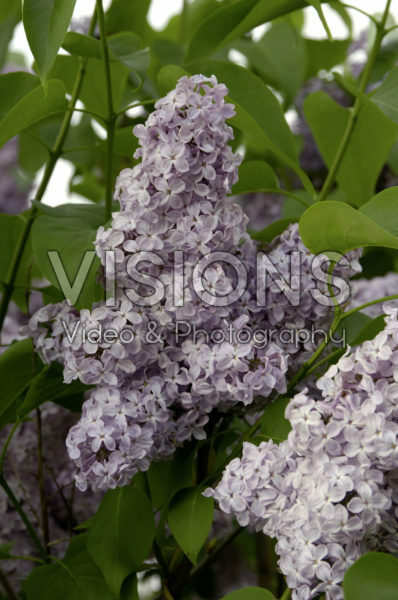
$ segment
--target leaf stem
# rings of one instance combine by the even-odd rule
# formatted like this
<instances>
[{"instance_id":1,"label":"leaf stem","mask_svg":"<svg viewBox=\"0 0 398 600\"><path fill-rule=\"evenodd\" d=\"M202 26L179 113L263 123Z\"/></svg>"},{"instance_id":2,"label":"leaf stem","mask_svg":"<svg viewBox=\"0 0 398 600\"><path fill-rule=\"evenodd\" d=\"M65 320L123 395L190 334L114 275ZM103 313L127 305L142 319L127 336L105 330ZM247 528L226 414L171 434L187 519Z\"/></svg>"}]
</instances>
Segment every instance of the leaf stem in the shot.
<instances>
[{"instance_id":1,"label":"leaf stem","mask_svg":"<svg viewBox=\"0 0 398 600\"><path fill-rule=\"evenodd\" d=\"M2 451L0 457L0 475L3 474L4 468L4 463L6 455L8 448L17 429L21 421L17 420L13 426L10 432L2 449Z\"/></svg>"},{"instance_id":2,"label":"leaf stem","mask_svg":"<svg viewBox=\"0 0 398 600\"><path fill-rule=\"evenodd\" d=\"M4 560L20 560L32 562L43 565L43 562L45 562L41 559L29 556L11 555L5 559L1 559Z\"/></svg>"},{"instance_id":3,"label":"leaf stem","mask_svg":"<svg viewBox=\"0 0 398 600\"><path fill-rule=\"evenodd\" d=\"M343 350L343 348L338 349L332 352L316 363L307 371L307 376L318 369L321 366L327 362L335 357L339 356Z\"/></svg>"},{"instance_id":4,"label":"leaf stem","mask_svg":"<svg viewBox=\"0 0 398 600\"><path fill-rule=\"evenodd\" d=\"M374 16L370 14L356 6L352 5L348 3L342 3L342 5L343 7L351 9L360 13L368 18L376 25L378 24L378 22Z\"/></svg>"},{"instance_id":5,"label":"leaf stem","mask_svg":"<svg viewBox=\"0 0 398 600\"><path fill-rule=\"evenodd\" d=\"M59 132L45 169L41 183L37 191L35 198L36 202L41 202L62 151L69 129L76 103L80 93L87 65L88 58L81 58L77 75L70 100ZM0 332L4 323L10 301L12 297L19 268L34 220L37 214L37 210L34 205L29 212L16 247L7 277L4 283L4 290L0 306ZM89 35L93 34L96 22L96 14L94 14L90 26Z\"/></svg>"},{"instance_id":6,"label":"leaf stem","mask_svg":"<svg viewBox=\"0 0 398 600\"><path fill-rule=\"evenodd\" d=\"M363 304L357 307L355 307L346 312L344 312L341 316L341 320L343 320L349 316L358 312L370 306L372 306L376 304L398 299L398 295L389 295L391 296L386 296Z\"/></svg>"},{"instance_id":7,"label":"leaf stem","mask_svg":"<svg viewBox=\"0 0 398 600\"><path fill-rule=\"evenodd\" d=\"M105 18L102 0L97 0L97 10L104 65L107 94L108 115L107 126L107 142L106 165L105 200L105 222L111 218L112 212L113 190L114 186L113 177L114 179L113 167L114 147L116 116L114 112L113 101L109 51L106 34Z\"/></svg>"},{"instance_id":8,"label":"leaf stem","mask_svg":"<svg viewBox=\"0 0 398 600\"><path fill-rule=\"evenodd\" d=\"M359 94L356 99L350 113L349 119L338 149L327 177L321 190L318 197L318 201L323 201L328 197L337 175L351 139L363 102L361 95L366 93L366 89L369 83L373 68L381 46L383 38L386 34L385 28L391 4L391 0L387 0L384 12L381 21L376 23L377 31L374 42L361 78L359 89Z\"/></svg>"},{"instance_id":9,"label":"leaf stem","mask_svg":"<svg viewBox=\"0 0 398 600\"><path fill-rule=\"evenodd\" d=\"M50 541L48 515L48 505L44 487L43 466L43 457L42 434L42 425L41 412L39 407L36 408L37 432L37 465L39 489L40 503L41 513L42 531L44 543L47 553Z\"/></svg>"},{"instance_id":10,"label":"leaf stem","mask_svg":"<svg viewBox=\"0 0 398 600\"><path fill-rule=\"evenodd\" d=\"M5 591L6 595L9 600L18 600L18 596L17 596L8 579L6 575L3 571L4 570L0 569L0 583Z\"/></svg>"}]
</instances>

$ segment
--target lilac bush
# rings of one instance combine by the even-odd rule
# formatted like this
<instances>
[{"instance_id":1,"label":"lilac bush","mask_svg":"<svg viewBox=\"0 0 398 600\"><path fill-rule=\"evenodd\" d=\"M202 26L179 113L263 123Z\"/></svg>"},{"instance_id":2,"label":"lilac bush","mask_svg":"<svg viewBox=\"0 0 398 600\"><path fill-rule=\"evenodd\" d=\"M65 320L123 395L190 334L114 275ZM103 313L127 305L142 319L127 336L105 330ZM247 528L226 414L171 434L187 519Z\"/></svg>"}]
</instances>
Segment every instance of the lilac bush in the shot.
<instances>
[{"instance_id":1,"label":"lilac bush","mask_svg":"<svg viewBox=\"0 0 398 600\"><path fill-rule=\"evenodd\" d=\"M347 25L346 39L335 39L320 5L313 3L329 39L308 39L303 25L308 12L301 0L282 3L188 1L161 33L153 30L147 18L150 1L112 0L106 11L98 0L92 18L79 25L72 19L75 1L25 0L22 6L0 7L0 64L19 64L22 69L0 75L0 169L2 173L0 295L0 383L0 508L5 522L0 541L0 597L12 600L127 600L254 600L355 600L365 592L383 598L397 588L397 389L398 323L396 266L398 187L395 40L387 0L371 35L356 41L349 26L354 8L330 3ZM48 191L61 159L71 168L70 191L86 200L61 204ZM33 70L8 46L20 17L35 62ZM10 205L16 182L37 178L32 197Z\"/></svg>"}]
</instances>

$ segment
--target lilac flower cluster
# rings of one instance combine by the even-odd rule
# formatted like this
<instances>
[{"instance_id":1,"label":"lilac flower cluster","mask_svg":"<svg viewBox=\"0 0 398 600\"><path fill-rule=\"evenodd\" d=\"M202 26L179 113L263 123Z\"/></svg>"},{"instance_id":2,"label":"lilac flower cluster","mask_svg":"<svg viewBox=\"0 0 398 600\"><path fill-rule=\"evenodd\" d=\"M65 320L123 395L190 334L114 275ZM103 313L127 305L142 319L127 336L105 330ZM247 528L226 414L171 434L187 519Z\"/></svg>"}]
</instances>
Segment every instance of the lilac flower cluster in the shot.
<instances>
[{"instance_id":1,"label":"lilac flower cluster","mask_svg":"<svg viewBox=\"0 0 398 600\"><path fill-rule=\"evenodd\" d=\"M227 197L236 178L240 157L234 154L228 144L234 134L224 120L233 115L233 107L223 101L228 90L213 77L182 77L175 89L157 103L146 124L137 126L134 131L141 142L135 156L142 159L140 165L120 173L115 194L121 205L121 211L114 214L110 229L98 229L96 250L105 268L112 258L116 299L114 307L99 304L79 313L65 304L43 307L30 321L29 330L44 361L57 360L64 364L65 382L79 379L85 384L97 387L89 393L80 422L70 430L67 441L70 456L77 466L77 486L83 490L89 485L101 488L125 485L138 470L147 470L151 461L167 457L186 440L205 437L204 428L213 409L224 410L237 404L252 405L255 396L265 397L285 391L289 354L295 351L274 340L261 347L253 343L252 331L260 328L308 325L320 317L330 320L331 308L320 307L308 292L317 285L311 270L311 255L304 247L294 224L269 247L269 258L285 279L289 281L289 252L302 250L303 297L299 308L289 305L278 285L271 286L265 309L255 301L256 247L246 232L247 218L241 208ZM83 327L88 330L117 330L117 341L84 339L81 334ZM216 340L208 336L215 330L226 332L231 328L235 331L246 329L249 337L244 341L233 339ZM246 277L237 278L234 266L216 256L220 251L238 259ZM153 304L148 288L154 289L153 281L162 283L163 295ZM187 325L203 330L193 338L185 336ZM132 330L133 338L127 344L121 341L122 330ZM140 258L139 283L132 290L132 278L137 283L137 273L131 271ZM202 277L194 274L199 260L203 263ZM198 293L198 281L207 295L207 302ZM355 261L345 277L359 270ZM176 253L185 259L176 266Z\"/></svg>"},{"instance_id":2,"label":"lilac flower cluster","mask_svg":"<svg viewBox=\"0 0 398 600\"><path fill-rule=\"evenodd\" d=\"M328 287L324 276L330 264L326 257L316 258L303 244L297 224L292 224L279 236L272 243L268 248L267 257L276 268L278 272L277 281L270 281L267 293L267 305L265 317L269 327L309 331L315 323L317 329L327 331L330 326L333 314L333 309L318 299L321 293L324 299L329 296ZM341 258L334 268L333 275L347 281L362 270L359 260L361 254L361 250L354 250ZM283 348L288 354L294 354L295 365L306 360L319 341L311 339L300 344L281 343ZM295 271L293 253L298 257L300 282L298 288L300 293L293 304L283 290L286 285L297 283L298 276Z\"/></svg>"},{"instance_id":3,"label":"lilac flower cluster","mask_svg":"<svg viewBox=\"0 0 398 600\"><path fill-rule=\"evenodd\" d=\"M97 386L88 396L80 422L70 430L67 442L70 455L78 467L77 483L80 488L122 486L139 470L148 468L151 460L169 456L177 446L193 436L202 439L211 410L239 402L250 404L255 394L267 396L274 390L281 393L285 388L286 357L276 343L259 350L249 343L224 342L216 345L208 340L205 332L199 338L176 341L176 322L185 321L210 330L215 326L226 330L229 325L239 328L250 320L250 293L246 291L239 300L223 308L198 300L190 273L200 258L221 251L237 255L250 273L255 248L245 231L247 219L239 206L226 199L236 178L240 156L233 154L227 143L232 137L232 130L224 121L233 114L233 106L223 103L227 90L213 78L196 77L181 79L176 89L159 102L146 124L134 130L142 145L135 156L143 160L136 168L123 171L118 179L117 194L122 210L114 215L111 229L99 229L96 244L97 252L105 266L107 258L106 251L113 251L116 262L117 299L114 308L98 305L79 314L65 304L45 307L31 319L30 328L38 350L46 361L59 360L65 365L65 382L78 378L84 383ZM148 266L142 273L161 279L165 289L164 298L154 306L136 306L130 290L129 259L137 253L158 251L162 264ZM68 335L80 322L88 330L97 327L122 329L128 327L135 331L131 343L84 342L79 334L71 344ZM223 296L234 289L234 271L220 262L211 262L204 275L209 291ZM184 273L177 294L184 298L183 306L173 305L175 278L174 253L177 249L185 254ZM151 340L151 325L155 326Z\"/></svg>"},{"instance_id":4,"label":"lilac flower cluster","mask_svg":"<svg viewBox=\"0 0 398 600\"><path fill-rule=\"evenodd\" d=\"M215 490L207 490L206 494L215 498L224 512L235 514L242 527L251 524L271 537L276 537L280 568L286 576L288 585L293 591L293 600L309 600L325 592L327 600L344 600L341 585L346 570L362 554L371 550L382 550L398 555L398 411L397 407L398 309L384 306L387 317L385 330L374 339L349 352L317 382L320 398L310 397L305 390L294 397L285 413L293 428L286 441L278 445L272 441L262 442L259 447L245 443L242 459L235 458L225 470L222 480Z\"/></svg>"},{"instance_id":5,"label":"lilac flower cluster","mask_svg":"<svg viewBox=\"0 0 398 600\"><path fill-rule=\"evenodd\" d=\"M365 279L357 279L352 281L351 286L351 293L350 308L356 307L381 298L398 294L398 273L391 272L383 276L373 278L369 280ZM370 317L375 318L383 313L383 304L377 303L362 310ZM398 301L391 301L391 304L397 305Z\"/></svg>"}]
</instances>

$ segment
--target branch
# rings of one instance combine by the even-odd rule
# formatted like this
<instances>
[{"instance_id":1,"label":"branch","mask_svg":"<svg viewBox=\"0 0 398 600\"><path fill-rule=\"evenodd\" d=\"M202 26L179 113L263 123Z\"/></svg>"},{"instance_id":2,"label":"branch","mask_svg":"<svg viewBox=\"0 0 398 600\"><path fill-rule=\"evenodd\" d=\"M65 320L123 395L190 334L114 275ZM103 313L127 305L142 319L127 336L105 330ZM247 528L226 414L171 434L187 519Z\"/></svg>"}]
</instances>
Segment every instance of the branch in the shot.
<instances>
[{"instance_id":1,"label":"branch","mask_svg":"<svg viewBox=\"0 0 398 600\"><path fill-rule=\"evenodd\" d=\"M18 597L12 587L7 577L4 572L0 569L0 583L5 591L6 595L9 600L18 600Z\"/></svg>"},{"instance_id":2,"label":"branch","mask_svg":"<svg viewBox=\"0 0 398 600\"><path fill-rule=\"evenodd\" d=\"M35 198L36 202L41 202L53 173L58 160L62 154L63 147L68 133L76 103L80 93L87 65L88 58L81 58L79 67L71 97L59 132L52 151L44 172L43 177ZM15 250L6 281L4 283L4 290L0 307L0 331L2 329L10 301L12 297L19 268L34 220L37 214L37 209L33 206L29 212ZM89 35L93 34L96 22L96 17L94 13L90 27Z\"/></svg>"},{"instance_id":3,"label":"branch","mask_svg":"<svg viewBox=\"0 0 398 600\"><path fill-rule=\"evenodd\" d=\"M114 144L116 116L114 112L112 89L112 82L110 66L109 50L107 42L104 11L103 7L102 0L97 0L97 10L104 65L107 94L108 114L108 119L106 124L107 129L106 173L105 192L105 222L111 218L112 211L113 191L114 185L113 180L114 176L113 169Z\"/></svg>"},{"instance_id":4,"label":"branch","mask_svg":"<svg viewBox=\"0 0 398 600\"><path fill-rule=\"evenodd\" d=\"M37 464L38 476L39 490L41 514L42 529L44 545L48 553L48 548L50 540L48 516L48 505L44 487L43 466L42 430L41 412L39 407L36 409L37 429Z\"/></svg>"},{"instance_id":5,"label":"branch","mask_svg":"<svg viewBox=\"0 0 398 600\"><path fill-rule=\"evenodd\" d=\"M318 198L319 202L325 200L328 196L332 187L349 144L362 106L362 100L361 95L366 93L366 89L369 83L373 68L379 52L383 39L387 32L385 28L391 4L391 0L387 0L384 12L381 21L376 23L377 31L371 52L361 78L359 89L359 93L356 99L353 107L342 139L325 182Z\"/></svg>"},{"instance_id":6,"label":"branch","mask_svg":"<svg viewBox=\"0 0 398 600\"><path fill-rule=\"evenodd\" d=\"M48 557L47 553L40 540L36 533L34 528L18 500L15 496L5 479L3 473L0 476L0 484L4 490L24 524L28 532L36 546L43 560L47 561Z\"/></svg>"}]
</instances>

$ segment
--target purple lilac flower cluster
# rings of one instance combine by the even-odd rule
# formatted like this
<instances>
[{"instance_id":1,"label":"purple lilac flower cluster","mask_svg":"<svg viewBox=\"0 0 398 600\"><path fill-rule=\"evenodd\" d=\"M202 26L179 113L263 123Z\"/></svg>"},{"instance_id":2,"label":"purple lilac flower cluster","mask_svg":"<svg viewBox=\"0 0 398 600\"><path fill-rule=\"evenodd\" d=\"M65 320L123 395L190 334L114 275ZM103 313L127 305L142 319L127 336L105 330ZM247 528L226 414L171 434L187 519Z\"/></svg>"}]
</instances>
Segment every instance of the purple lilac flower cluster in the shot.
<instances>
[{"instance_id":1,"label":"purple lilac flower cluster","mask_svg":"<svg viewBox=\"0 0 398 600\"><path fill-rule=\"evenodd\" d=\"M294 397L285 412L293 428L286 441L278 445L271 441L261 443L259 447L245 443L242 459L235 458L225 470L222 480L215 490L207 490L206 494L215 498L224 512L235 514L242 527L251 524L277 540L280 567L293 593L293 600L309 600L325 592L327 600L343 600L342 582L346 569L364 553L371 550L382 550L398 555L398 411L397 407L398 309L386 306L386 327L374 340L366 342L353 351L348 351L317 383L319 397L310 397L305 390Z\"/></svg>"},{"instance_id":2,"label":"purple lilac flower cluster","mask_svg":"<svg viewBox=\"0 0 398 600\"><path fill-rule=\"evenodd\" d=\"M67 442L70 455L78 467L77 485L84 490L89 483L95 487L112 487L125 484L138 470L147 469L151 460L169 456L177 446L192 437L203 438L205 425L213 408L238 402L251 403L255 393L267 396L274 390L281 393L285 388L286 356L275 343L259 350L250 343L237 343L232 340L217 344L208 341L205 333L194 340L188 339L176 342L175 323L182 320L210 330L215 326L225 329L232 324L236 329L250 320L251 295L245 290L240 299L224 307L201 301L193 290L194 280L190 274L200 258L222 251L238 256L248 272L253 268L254 245L245 232L247 219L241 208L226 198L237 178L237 169L240 159L226 143L232 138L232 130L224 121L233 114L233 107L223 101L228 90L213 78L195 77L181 79L176 89L159 102L145 125L134 129L141 145L135 157L143 159L140 165L122 172L117 182L117 194L122 210L115 214L110 230L99 229L96 243L97 251L105 267L108 252L113 251L116 263L117 298L115 307L98 305L79 314L65 304L45 307L31 319L30 328L38 349L45 360L59 360L65 364L65 382L78 378L84 383L97 386L84 405L82 419L70 432ZM141 271L162 281L165 291L163 299L154 306L137 306L130 295L129 259L140 253L157 251L163 264L150 266ZM71 344L65 330L72 332L79 321L88 329L96 327L134 328L134 339L130 344L84 342L79 334ZM211 262L204 275L208 291L224 296L234 289L234 273L219 262ZM185 254L183 280L176 294L184 298L183 306L174 306L175 280L174 253L177 249ZM156 324L155 343L148 337L151 322Z\"/></svg>"},{"instance_id":3,"label":"purple lilac flower cluster","mask_svg":"<svg viewBox=\"0 0 398 600\"><path fill-rule=\"evenodd\" d=\"M333 308L324 302L329 296L325 273L330 264L326 256L315 257L305 246L301 238L297 224L292 224L279 236L272 243L268 248L265 260L269 261L277 268L278 274L275 281L270 281L268 285L266 309L265 314L260 314L259 318L266 321L266 325L270 328L310 331L314 325L319 330L328 331L333 314ZM288 343L289 335L278 339L286 353L294 356L294 362L295 366L304 362L319 343L319 339L311 337L307 340L303 339L303 343ZM335 265L333 272L334 277L347 281L362 270L359 260L361 254L361 250L355 250L341 257L339 262ZM299 294L293 303L283 291L289 284L293 290L294 283L299 290ZM299 270L294 270L294 256L299 262ZM298 285L298 271L300 279L300 285Z\"/></svg>"},{"instance_id":4,"label":"purple lilac flower cluster","mask_svg":"<svg viewBox=\"0 0 398 600\"><path fill-rule=\"evenodd\" d=\"M273 340L261 347L253 342L252 330L274 326L312 324L313 320L330 318L331 308L320 307L308 292L317 285L310 268L312 255L303 247L296 224L292 226L268 248L270 258L285 280L289 281L289 252L301 251L304 296L299 307L290 307L278 285L271 286L265 308L255 301L256 246L246 233L247 218L240 207L227 198L236 179L240 157L233 153L227 142L232 139L232 130L224 121L233 114L233 107L223 101L228 90L213 77L183 77L175 89L159 102L145 124L133 130L141 143L135 158L141 158L141 164L120 173L115 194L121 205L109 229L100 228L96 240L97 252L105 269L111 256L116 295L114 307L100 304L79 313L65 303L45 307L32 317L28 330L45 362L57 360L64 364L65 382L80 379L83 383L97 387L89 393L80 422L70 430L67 441L68 451L78 470L76 479L79 489L113 487L126 484L137 471L147 469L151 461L169 457L177 446L192 438L205 438L204 428L213 409L224 410L236 404L251 405L255 396L267 397L285 391L289 354L297 351ZM96 329L133 330L134 338L129 342L83 339L81 332L83 325L86 331ZM214 330L229 332L231 327L234 332L245 328L250 335L246 341L208 339ZM244 284L236 276L236 268L216 256L220 251L239 261L245 273ZM163 294L154 305L147 294L155 279L163 285ZM140 263L140 284L132 289L132 268L137 257L149 259ZM202 330L195 338L183 337L188 324ZM203 277L194 276L198 261L204 261ZM207 293L207 302L198 293L198 281ZM358 271L355 259L346 277ZM185 260L176 267L176 253ZM218 302L228 296L228 303Z\"/></svg>"}]
</instances>

